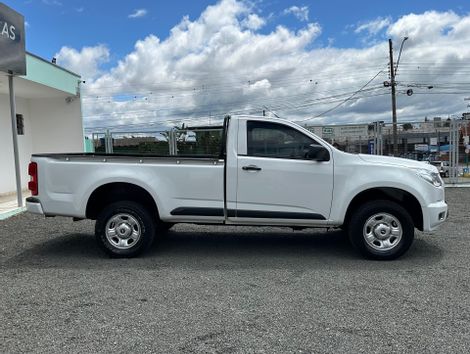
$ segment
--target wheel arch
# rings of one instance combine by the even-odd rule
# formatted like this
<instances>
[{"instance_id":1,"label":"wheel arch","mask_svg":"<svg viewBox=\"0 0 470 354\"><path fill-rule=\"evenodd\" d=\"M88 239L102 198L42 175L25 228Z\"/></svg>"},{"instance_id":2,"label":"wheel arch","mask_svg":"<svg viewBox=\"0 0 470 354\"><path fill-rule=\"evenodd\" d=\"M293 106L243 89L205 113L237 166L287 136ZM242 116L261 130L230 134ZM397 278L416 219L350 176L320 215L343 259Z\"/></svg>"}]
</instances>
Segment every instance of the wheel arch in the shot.
<instances>
[{"instance_id":1,"label":"wheel arch","mask_svg":"<svg viewBox=\"0 0 470 354\"><path fill-rule=\"evenodd\" d=\"M352 199L348 206L344 220L344 225L348 224L352 215L357 208L367 202L375 200L388 200L396 203L403 207L408 212L412 219L415 227L419 230L423 231L423 215L421 205L417 198L409 192L399 188L389 187L373 187L360 192Z\"/></svg>"},{"instance_id":2,"label":"wheel arch","mask_svg":"<svg viewBox=\"0 0 470 354\"><path fill-rule=\"evenodd\" d=\"M96 219L99 214L105 207L111 203L125 200L137 202L150 210L158 219L158 207L154 198L148 190L138 185L127 182L110 182L102 185L94 189L87 201L85 214L88 219Z\"/></svg>"}]
</instances>

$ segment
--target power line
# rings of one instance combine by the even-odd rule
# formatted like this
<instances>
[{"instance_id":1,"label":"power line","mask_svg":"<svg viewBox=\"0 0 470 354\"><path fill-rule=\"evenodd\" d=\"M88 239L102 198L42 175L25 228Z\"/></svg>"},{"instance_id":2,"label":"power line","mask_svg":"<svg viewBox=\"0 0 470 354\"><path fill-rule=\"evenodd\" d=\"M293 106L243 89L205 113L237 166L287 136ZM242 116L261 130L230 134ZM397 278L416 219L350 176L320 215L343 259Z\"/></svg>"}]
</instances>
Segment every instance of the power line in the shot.
<instances>
[{"instance_id":1,"label":"power line","mask_svg":"<svg viewBox=\"0 0 470 354\"><path fill-rule=\"evenodd\" d=\"M374 67L370 68L356 71L354 74L346 75L333 69L327 71L320 74L316 73L304 73L300 75L290 76L283 79L275 79L267 77L258 77L257 79L247 80L221 84L211 84L206 81L196 84L192 83L184 83L184 87L178 87L177 82L173 81L170 85L162 85L162 82L147 84L126 84L115 86L119 88L136 87L140 89L135 91L124 90L110 90L110 95L104 95L106 87L98 87L100 93L94 94L84 89L81 96L85 99L113 98L120 95L125 96L158 94L158 91L163 91L166 96L170 96L181 93L188 93L192 94L201 92L214 91L220 92L223 89L233 90L246 88L255 83L262 80L267 79L272 86L279 86L275 84L284 84L278 87L284 87L289 83L296 85L301 85L324 84L323 79L327 80L340 76L342 80L353 79L357 77L362 77L364 73L371 71Z\"/></svg>"},{"instance_id":2,"label":"power line","mask_svg":"<svg viewBox=\"0 0 470 354\"><path fill-rule=\"evenodd\" d=\"M234 80L240 83L255 82L274 75L269 75L269 73L279 73L286 77L285 71L299 70L299 67L296 68L292 68L269 70L268 71L258 70L255 75L251 72L248 74L240 76L229 76L226 72L218 74L216 73L182 73L183 77L166 81L161 81L150 83L135 83L129 82L122 85L108 85L98 87L100 91L102 91L107 88L120 88L124 86L141 88L143 86L163 86L162 89L167 89L166 85L174 86L176 82L181 82L197 80L202 80L194 77L200 75L207 75L207 78L203 80L207 85L211 82L219 83L221 80L226 81L230 79ZM296 75L289 75L288 79L293 78L300 78L310 77L314 78L321 77L325 75L329 76L333 73L338 73L338 69L331 65L326 70L320 71L314 71L304 70L303 72ZM370 65L367 67L363 67L358 71L372 70L383 65ZM85 86L83 91L87 92L87 87ZM189 80L184 80L185 76ZM309 64L307 68L312 67ZM286 79L281 79L282 81Z\"/></svg>"},{"instance_id":3,"label":"power line","mask_svg":"<svg viewBox=\"0 0 470 354\"><path fill-rule=\"evenodd\" d=\"M85 115L84 118L88 119L95 118L112 117L121 114L131 114L133 119L140 114L158 113L159 112L166 111L174 109L174 107L166 107L168 108L150 109L143 109L131 111L127 110L121 111L115 111L98 114ZM241 102L257 107L261 107L268 102L273 102L278 104L284 104L291 101L293 97L305 97L306 95L310 96L311 92L306 94L298 95L292 95L281 97L274 97L269 100L261 99L258 101L250 101L242 98L237 101L230 101L225 103L233 106ZM349 92L341 92L343 93L303 101L307 104L325 104L329 100L343 97L343 96L352 94ZM218 114L213 110L204 110L194 111L194 109L188 108L188 112L197 114L214 112L214 114ZM383 89L383 86L375 86L361 92L375 91L373 90ZM297 108L298 104L291 103ZM222 114L226 112L221 110Z\"/></svg>"},{"instance_id":4,"label":"power line","mask_svg":"<svg viewBox=\"0 0 470 354\"><path fill-rule=\"evenodd\" d=\"M162 126L166 124L169 125L190 121L199 121L203 119L208 119L207 116L198 117L190 116L192 117L170 119L154 121L150 121L135 123L130 123L118 124L102 126L96 126L86 127L85 130L90 131L94 130L115 128L122 129L126 129L133 128L135 129L144 127L148 128L150 126L154 125L158 125ZM259 113L259 110L254 108L245 110L229 111L215 115L220 117L219 119L215 118L212 118L213 122L216 121L221 121L226 114L230 114L234 115L239 114L254 114ZM388 93L381 93L377 94L353 98L356 99L365 98L369 98L379 96L388 95ZM302 105L290 110L293 111L311 106L316 103L311 103L309 104ZM142 118L154 118L156 117L144 116ZM274 110L278 110L278 108L273 108ZM340 100L336 100L335 102Z\"/></svg>"},{"instance_id":5,"label":"power line","mask_svg":"<svg viewBox=\"0 0 470 354\"><path fill-rule=\"evenodd\" d=\"M342 101L335 106L311 118L307 118L302 120L297 121L302 122L306 121L323 116L323 115L328 113L338 108L351 99L356 95L359 93L373 81L384 71L380 69L380 71L358 90L356 91L351 95L343 101Z\"/></svg>"}]
</instances>

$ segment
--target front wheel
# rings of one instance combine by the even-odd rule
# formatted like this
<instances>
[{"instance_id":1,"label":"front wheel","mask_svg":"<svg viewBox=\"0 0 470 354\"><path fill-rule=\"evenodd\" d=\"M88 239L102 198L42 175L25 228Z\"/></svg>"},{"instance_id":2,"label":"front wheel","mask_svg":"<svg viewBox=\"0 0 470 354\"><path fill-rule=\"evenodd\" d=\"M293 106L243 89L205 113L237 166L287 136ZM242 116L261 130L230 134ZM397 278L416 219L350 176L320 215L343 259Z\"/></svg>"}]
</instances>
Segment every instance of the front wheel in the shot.
<instances>
[{"instance_id":1,"label":"front wheel","mask_svg":"<svg viewBox=\"0 0 470 354\"><path fill-rule=\"evenodd\" d=\"M113 257L134 257L149 248L153 241L156 230L156 219L141 205L131 201L122 201L108 205L98 216L95 227L95 233L96 239L100 247L109 255Z\"/></svg>"},{"instance_id":2,"label":"front wheel","mask_svg":"<svg viewBox=\"0 0 470 354\"><path fill-rule=\"evenodd\" d=\"M359 207L350 220L348 232L351 243L367 258L382 260L390 260L398 258L408 250L414 239L414 224L408 212L402 207L394 202L383 200L379 200L369 202Z\"/></svg>"}]
</instances>

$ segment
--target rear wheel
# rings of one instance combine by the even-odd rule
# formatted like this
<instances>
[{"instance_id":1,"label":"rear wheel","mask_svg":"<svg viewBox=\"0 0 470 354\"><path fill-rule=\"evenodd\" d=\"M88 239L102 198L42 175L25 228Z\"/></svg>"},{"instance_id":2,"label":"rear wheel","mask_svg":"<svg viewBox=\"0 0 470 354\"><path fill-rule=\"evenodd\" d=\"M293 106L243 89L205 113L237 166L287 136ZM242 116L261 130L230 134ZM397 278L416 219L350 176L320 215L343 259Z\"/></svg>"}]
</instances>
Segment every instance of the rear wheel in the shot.
<instances>
[{"instance_id":1,"label":"rear wheel","mask_svg":"<svg viewBox=\"0 0 470 354\"><path fill-rule=\"evenodd\" d=\"M414 236L414 224L408 212L402 207L394 202L384 200L370 201L358 208L351 218L348 231L351 243L367 258L382 260L391 260L399 257L407 251L413 242Z\"/></svg>"},{"instance_id":2,"label":"rear wheel","mask_svg":"<svg viewBox=\"0 0 470 354\"><path fill-rule=\"evenodd\" d=\"M160 222L157 226L157 232L166 233L175 225L174 223L164 222Z\"/></svg>"},{"instance_id":3,"label":"rear wheel","mask_svg":"<svg viewBox=\"0 0 470 354\"><path fill-rule=\"evenodd\" d=\"M132 257L136 256L149 248L153 241L156 230L156 220L154 216L140 204L130 201L122 201L108 205L98 216L95 227L95 233L96 239L100 247L108 254L113 257Z\"/></svg>"}]
</instances>

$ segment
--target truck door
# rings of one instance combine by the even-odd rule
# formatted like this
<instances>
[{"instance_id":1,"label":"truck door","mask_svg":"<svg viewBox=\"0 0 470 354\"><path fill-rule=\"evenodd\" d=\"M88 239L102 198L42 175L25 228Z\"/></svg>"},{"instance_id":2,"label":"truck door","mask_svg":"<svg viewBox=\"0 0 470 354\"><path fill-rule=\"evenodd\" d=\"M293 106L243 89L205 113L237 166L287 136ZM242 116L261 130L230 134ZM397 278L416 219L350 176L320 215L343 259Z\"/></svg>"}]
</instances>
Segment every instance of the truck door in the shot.
<instances>
[{"instance_id":1,"label":"truck door","mask_svg":"<svg viewBox=\"0 0 470 354\"><path fill-rule=\"evenodd\" d=\"M326 146L330 153L329 161L320 162L305 158L311 144L319 144L313 138L295 127L282 122L270 122L247 118L239 120L238 147L236 169L236 174L237 181L235 210L228 208L227 213L229 218L239 223L260 224L266 223L273 224L324 224L329 217L332 198L333 184L333 163L330 148Z\"/></svg>"}]
</instances>

